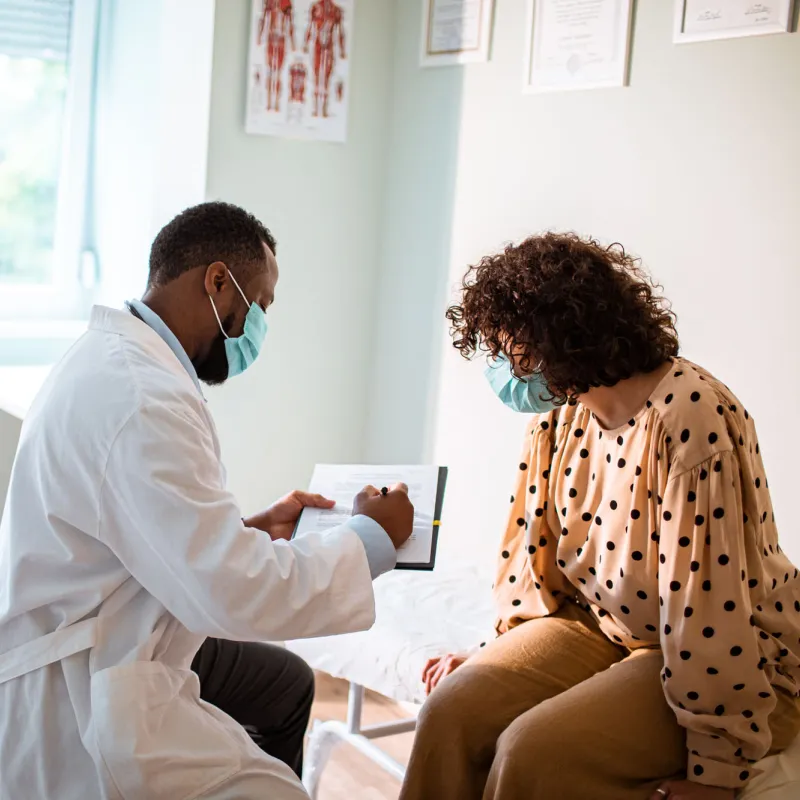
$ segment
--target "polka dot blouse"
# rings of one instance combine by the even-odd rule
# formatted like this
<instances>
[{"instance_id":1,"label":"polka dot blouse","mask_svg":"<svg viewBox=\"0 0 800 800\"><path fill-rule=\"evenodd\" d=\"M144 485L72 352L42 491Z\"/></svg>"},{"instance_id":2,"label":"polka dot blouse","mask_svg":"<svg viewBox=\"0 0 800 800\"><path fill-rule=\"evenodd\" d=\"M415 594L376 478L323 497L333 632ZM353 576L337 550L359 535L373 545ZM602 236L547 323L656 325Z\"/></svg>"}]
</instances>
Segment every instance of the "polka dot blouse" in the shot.
<instances>
[{"instance_id":1,"label":"polka dot blouse","mask_svg":"<svg viewBox=\"0 0 800 800\"><path fill-rule=\"evenodd\" d=\"M666 698L687 733L690 778L705 784L734 788L745 784L752 773L751 763L765 756L771 742L767 718L775 706L774 686L796 694L800 685L800 578L780 547L754 422L733 394L705 370L678 358L638 416L617 430L606 430L581 402L535 417L526 435L508 526L501 549L495 592L499 609L498 634L532 618L550 615L569 597L591 608L606 636L629 649L660 646L664 652L663 686Z\"/></svg>"}]
</instances>

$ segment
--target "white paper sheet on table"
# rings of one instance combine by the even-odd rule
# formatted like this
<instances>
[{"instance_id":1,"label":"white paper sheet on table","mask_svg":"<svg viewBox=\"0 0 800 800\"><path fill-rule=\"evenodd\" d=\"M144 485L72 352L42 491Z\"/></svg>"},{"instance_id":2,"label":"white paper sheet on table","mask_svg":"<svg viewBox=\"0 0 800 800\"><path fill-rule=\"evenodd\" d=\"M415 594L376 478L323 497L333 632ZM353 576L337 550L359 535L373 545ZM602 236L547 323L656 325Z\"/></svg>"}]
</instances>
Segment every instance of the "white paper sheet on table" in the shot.
<instances>
[{"instance_id":1,"label":"white paper sheet on table","mask_svg":"<svg viewBox=\"0 0 800 800\"><path fill-rule=\"evenodd\" d=\"M309 492L318 493L337 503L332 510L305 509L298 522L295 538L311 532L321 532L345 523L351 517L354 498L368 484L380 489L401 482L408 485L409 497L415 508L414 525L411 538L398 550L398 565L417 565L430 564L434 559L435 527L435 515L439 482L440 467L434 466L320 465L316 465L309 488Z\"/></svg>"}]
</instances>

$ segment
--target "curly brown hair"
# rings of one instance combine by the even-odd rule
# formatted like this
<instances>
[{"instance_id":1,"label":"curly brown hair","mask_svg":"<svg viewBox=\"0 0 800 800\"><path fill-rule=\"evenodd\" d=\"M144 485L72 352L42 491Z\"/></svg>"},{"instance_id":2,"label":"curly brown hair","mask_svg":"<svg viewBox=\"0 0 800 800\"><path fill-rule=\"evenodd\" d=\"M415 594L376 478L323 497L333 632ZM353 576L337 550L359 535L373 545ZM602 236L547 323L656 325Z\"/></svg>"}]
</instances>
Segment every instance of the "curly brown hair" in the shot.
<instances>
[{"instance_id":1,"label":"curly brown hair","mask_svg":"<svg viewBox=\"0 0 800 800\"><path fill-rule=\"evenodd\" d=\"M572 233L536 235L495 255L486 256L464 276L461 303L447 310L456 349L468 360L479 352L516 357L516 365L524 372L530 372L538 363L554 400L561 403L571 400L597 386L611 386L633 375L654 370L679 352L674 313L636 257L629 256L619 243L604 248L596 241Z\"/></svg>"}]
</instances>

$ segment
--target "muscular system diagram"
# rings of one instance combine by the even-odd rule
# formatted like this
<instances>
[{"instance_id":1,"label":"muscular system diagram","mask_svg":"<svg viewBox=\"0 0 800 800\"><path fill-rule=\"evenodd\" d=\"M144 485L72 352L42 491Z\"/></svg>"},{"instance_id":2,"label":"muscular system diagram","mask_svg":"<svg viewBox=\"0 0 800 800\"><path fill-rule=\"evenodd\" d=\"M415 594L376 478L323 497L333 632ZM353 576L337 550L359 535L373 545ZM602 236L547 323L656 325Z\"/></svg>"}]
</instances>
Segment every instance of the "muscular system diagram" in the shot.
<instances>
[{"instance_id":1,"label":"muscular system diagram","mask_svg":"<svg viewBox=\"0 0 800 800\"><path fill-rule=\"evenodd\" d=\"M317 0L310 8L308 25L305 36L304 50L307 54L313 45L313 75L314 83L313 116L328 117L328 100L330 92L331 77L336 63L337 43L339 56L344 61L346 57L344 22L342 9L332 0Z\"/></svg>"},{"instance_id":2,"label":"muscular system diagram","mask_svg":"<svg viewBox=\"0 0 800 800\"><path fill-rule=\"evenodd\" d=\"M316 141L345 142L347 137L353 34L352 24L357 0L249 0L251 11L248 49L247 94L245 128L248 134L279 136Z\"/></svg>"},{"instance_id":3,"label":"muscular system diagram","mask_svg":"<svg viewBox=\"0 0 800 800\"><path fill-rule=\"evenodd\" d=\"M289 109L288 113L290 118L297 117L302 118L302 111L305 101L305 93L307 77L307 69L302 60L298 60L289 68Z\"/></svg>"},{"instance_id":4,"label":"muscular system diagram","mask_svg":"<svg viewBox=\"0 0 800 800\"><path fill-rule=\"evenodd\" d=\"M261 19L259 24L258 45L266 44L266 91L268 111L279 111L282 86L282 76L286 55L287 38L293 52L295 48L292 0L264 0Z\"/></svg>"}]
</instances>

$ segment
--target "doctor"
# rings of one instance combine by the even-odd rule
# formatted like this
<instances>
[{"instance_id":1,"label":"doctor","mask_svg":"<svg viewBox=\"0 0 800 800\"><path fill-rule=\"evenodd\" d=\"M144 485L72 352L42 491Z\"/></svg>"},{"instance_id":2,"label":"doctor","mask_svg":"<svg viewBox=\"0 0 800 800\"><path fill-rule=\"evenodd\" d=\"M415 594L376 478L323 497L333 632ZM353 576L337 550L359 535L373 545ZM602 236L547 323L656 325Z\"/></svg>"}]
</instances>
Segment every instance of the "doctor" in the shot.
<instances>
[{"instance_id":1,"label":"doctor","mask_svg":"<svg viewBox=\"0 0 800 800\"><path fill-rule=\"evenodd\" d=\"M266 334L265 312L273 300L277 275L274 238L255 218L235 206L211 202L185 211L160 232L151 251L149 288L143 302L122 311L94 308L88 331L51 374L24 423L0 529L0 795L4 800L109 798L129 800L189 800L193 798L293 800L307 796L290 766L265 754L230 715L201 699L200 681L189 665L206 640L244 642L310 637L367 629L374 621L372 579L394 566L396 548L410 536L414 512L402 485L383 497L370 486L355 499L353 520L327 534L285 541L304 503L325 503L298 492L247 521L227 489L216 434L199 383L219 383L242 372L255 360Z\"/></svg>"}]
</instances>

